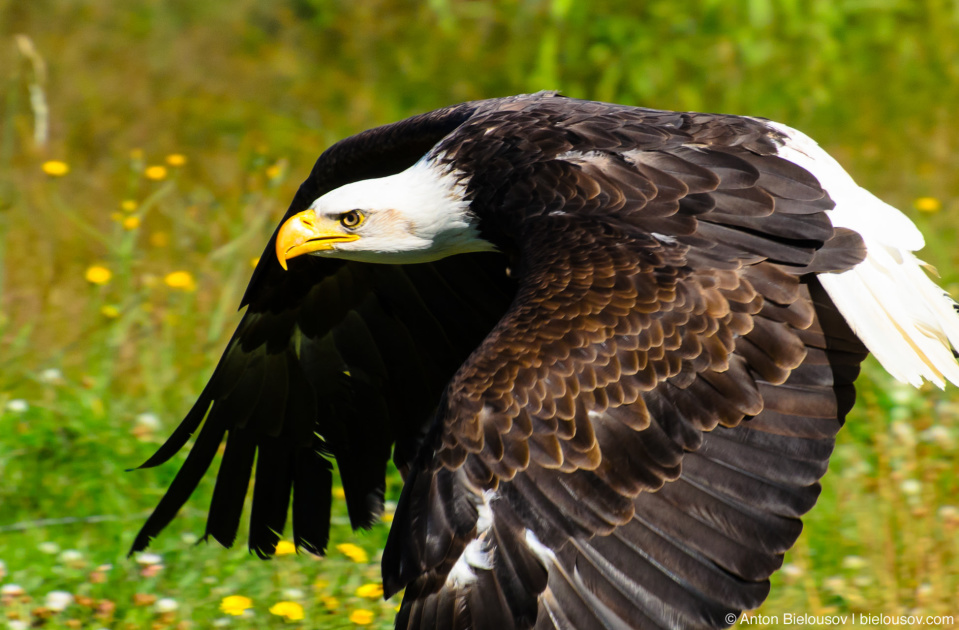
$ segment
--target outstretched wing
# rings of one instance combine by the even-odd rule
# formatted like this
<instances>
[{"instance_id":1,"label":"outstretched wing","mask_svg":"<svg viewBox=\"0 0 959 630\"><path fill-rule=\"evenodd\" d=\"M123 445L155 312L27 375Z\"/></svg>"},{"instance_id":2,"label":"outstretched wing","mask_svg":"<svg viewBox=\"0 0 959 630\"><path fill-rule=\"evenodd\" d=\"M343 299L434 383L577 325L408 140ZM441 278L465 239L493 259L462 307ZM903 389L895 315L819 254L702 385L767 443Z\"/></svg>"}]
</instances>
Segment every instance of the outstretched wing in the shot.
<instances>
[{"instance_id":1,"label":"outstretched wing","mask_svg":"<svg viewBox=\"0 0 959 630\"><path fill-rule=\"evenodd\" d=\"M368 527L381 510L386 464L395 441L398 465L413 459L443 387L457 368L507 309L513 288L503 273L503 263L490 255L465 256L429 264L404 267L352 263L308 257L294 261L286 273L274 258L272 238L254 273L243 302L248 308L204 391L178 428L143 468L167 462L196 432L195 442L179 473L135 540L132 551L142 550L172 519L205 474L225 438L226 444L209 511L206 535L229 547L234 542L251 477L255 478L249 540L250 549L263 556L273 553L292 503L294 543L314 553L322 553L328 538L333 457L339 465L352 526ZM302 211L320 195L349 181L392 174L411 165L474 112L471 104L438 111L364 133L337 144L324 153L296 195L286 216ZM461 277L473 278L469 287L458 282Z\"/></svg>"},{"instance_id":2,"label":"outstretched wing","mask_svg":"<svg viewBox=\"0 0 959 630\"><path fill-rule=\"evenodd\" d=\"M522 112L471 121L456 136L476 125L500 147L481 158L501 183L487 199L478 192L473 204L511 227L519 286L514 305L450 382L432 433L405 485L383 561L385 591L407 588L397 628L689 628L730 626L725 615L758 605L766 596L769 578L802 528L798 518L815 503L837 429L855 398L851 384L866 353L816 282L813 272L848 269L866 253L857 234L833 228L825 213L833 204L811 174L774 155L776 134L756 120L548 102ZM516 160L513 134L523 139L527 162ZM475 154L449 147L454 160ZM526 131L509 128L519 118Z\"/></svg>"}]
</instances>

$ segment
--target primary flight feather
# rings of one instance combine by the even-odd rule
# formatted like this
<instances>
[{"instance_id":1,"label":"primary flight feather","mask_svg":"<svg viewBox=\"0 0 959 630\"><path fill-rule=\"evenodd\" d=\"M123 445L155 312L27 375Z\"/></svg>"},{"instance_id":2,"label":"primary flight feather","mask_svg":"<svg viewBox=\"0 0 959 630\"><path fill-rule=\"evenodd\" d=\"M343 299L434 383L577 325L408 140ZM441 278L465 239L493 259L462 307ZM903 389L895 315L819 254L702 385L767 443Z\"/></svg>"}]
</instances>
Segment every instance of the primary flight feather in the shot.
<instances>
[{"instance_id":1,"label":"primary flight feather","mask_svg":"<svg viewBox=\"0 0 959 630\"><path fill-rule=\"evenodd\" d=\"M863 190L812 140L790 128L757 118L654 110L578 100L542 93L456 105L359 134L326 150L300 189L257 266L243 302L248 309L199 401L145 467L166 462L200 428L186 461L132 546L143 550L188 499L225 439L205 535L232 546L251 477L254 481L248 546L263 558L273 553L291 510L294 543L320 555L328 544L333 460L337 462L353 527L369 527L382 509L386 463L391 456L406 478L382 561L386 595L406 589L396 626L405 629L719 628L765 600L771 576L801 531L800 517L815 504L837 433L854 401L859 365L869 351L900 381L959 382L959 321L952 300L926 276L913 252L923 247L922 236L905 216Z\"/></svg>"}]
</instances>

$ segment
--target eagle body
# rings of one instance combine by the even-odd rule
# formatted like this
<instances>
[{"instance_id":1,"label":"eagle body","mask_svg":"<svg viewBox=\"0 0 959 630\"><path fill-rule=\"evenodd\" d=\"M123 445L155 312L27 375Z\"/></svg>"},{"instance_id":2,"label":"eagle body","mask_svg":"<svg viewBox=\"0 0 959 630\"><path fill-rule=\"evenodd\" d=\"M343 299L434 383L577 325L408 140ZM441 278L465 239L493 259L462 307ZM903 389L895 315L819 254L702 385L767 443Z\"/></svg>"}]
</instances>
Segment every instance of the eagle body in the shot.
<instances>
[{"instance_id":1,"label":"eagle body","mask_svg":"<svg viewBox=\"0 0 959 630\"><path fill-rule=\"evenodd\" d=\"M144 466L166 462L196 432L195 442L174 482L135 540L134 550L145 548L188 499L225 439L205 535L232 546L251 477L254 483L248 546L261 557L272 555L290 513L295 545L320 555L328 544L333 459L338 466L353 527L369 527L381 511L387 461L391 456L406 478L382 561L386 595L406 589L396 628L465 629L719 628L765 600L771 576L801 531L801 517L816 501L837 433L854 401L859 365L870 350L898 380L959 383L959 321L952 300L926 276L913 252L923 247L922 235L905 216L863 190L811 139L783 125L748 117L660 111L537 94L459 104L371 130L335 144L321 155L266 249L243 300L247 310L204 392L172 436Z\"/></svg>"}]
</instances>

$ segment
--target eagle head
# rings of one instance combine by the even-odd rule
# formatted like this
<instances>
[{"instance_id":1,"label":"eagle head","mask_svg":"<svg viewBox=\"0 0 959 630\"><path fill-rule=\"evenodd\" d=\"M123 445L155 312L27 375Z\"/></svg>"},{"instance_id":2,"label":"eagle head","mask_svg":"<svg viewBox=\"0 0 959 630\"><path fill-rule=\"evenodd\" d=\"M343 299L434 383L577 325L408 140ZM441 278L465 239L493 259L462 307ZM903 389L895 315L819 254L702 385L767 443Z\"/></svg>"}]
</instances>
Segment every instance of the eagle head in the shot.
<instances>
[{"instance_id":1,"label":"eagle head","mask_svg":"<svg viewBox=\"0 0 959 630\"><path fill-rule=\"evenodd\" d=\"M285 270L288 260L306 254L369 262L394 263L413 263L433 261L457 253L493 250L494 246L479 236L478 219L471 211L466 196L466 178L461 172L437 166L435 162L424 159L404 171L393 175L349 183L320 196L306 210L292 216L281 225L276 236L276 256Z\"/></svg>"}]
</instances>

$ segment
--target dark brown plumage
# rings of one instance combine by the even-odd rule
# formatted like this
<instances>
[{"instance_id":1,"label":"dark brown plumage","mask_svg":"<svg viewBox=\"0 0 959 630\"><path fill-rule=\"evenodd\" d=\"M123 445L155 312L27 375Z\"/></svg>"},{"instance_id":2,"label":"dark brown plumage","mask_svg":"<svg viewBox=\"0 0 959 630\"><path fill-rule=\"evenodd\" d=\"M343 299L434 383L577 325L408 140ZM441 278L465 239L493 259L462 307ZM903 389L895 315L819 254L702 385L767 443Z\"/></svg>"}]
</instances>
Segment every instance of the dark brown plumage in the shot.
<instances>
[{"instance_id":1,"label":"dark brown plumage","mask_svg":"<svg viewBox=\"0 0 959 630\"><path fill-rule=\"evenodd\" d=\"M248 309L206 389L175 433L144 466L168 460L207 418L183 467L132 546L140 550L170 521L192 492L227 436L205 534L228 546L234 542L250 476L255 475L248 546L264 558L274 551L292 503L294 541L311 553L322 553L329 539L331 457L338 462L353 527L368 527L382 509L385 466L390 455L408 473L382 562L386 594L406 588L397 628L704 628L729 626L726 615L759 606L767 594L770 578L801 530L800 516L814 506L837 432L854 400L853 382L866 351L817 279L817 274L852 269L867 253L857 232L834 227L826 213L835 205L814 175L776 154L786 138L759 119L631 108L542 94L463 104L366 132L330 147L301 187L284 220L344 183L400 172L423 157L460 173L481 235L501 252L464 254L415 265L381 265L304 256L282 271L269 243L243 300Z\"/></svg>"}]
</instances>

